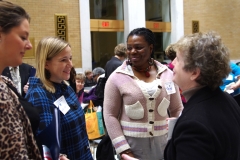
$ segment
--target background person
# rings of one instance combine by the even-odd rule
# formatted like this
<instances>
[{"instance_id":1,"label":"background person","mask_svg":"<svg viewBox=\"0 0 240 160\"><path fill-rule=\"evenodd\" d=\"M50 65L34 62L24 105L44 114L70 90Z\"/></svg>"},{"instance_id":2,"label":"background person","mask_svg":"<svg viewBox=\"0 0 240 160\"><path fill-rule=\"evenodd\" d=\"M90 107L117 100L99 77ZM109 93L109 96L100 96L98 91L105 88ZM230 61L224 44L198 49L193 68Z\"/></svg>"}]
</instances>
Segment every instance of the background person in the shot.
<instances>
[{"instance_id":1,"label":"background person","mask_svg":"<svg viewBox=\"0 0 240 160\"><path fill-rule=\"evenodd\" d=\"M164 160L181 160L185 159L204 160L221 160L240 159L240 108L234 99L228 94L222 91L219 87L222 83L222 79L228 75L230 71L229 62L229 52L222 42L220 36L212 31L207 33L198 33L185 36L178 41L175 45L177 56L173 62L174 67L173 71L174 73L173 80L182 90L187 102L181 115L176 122L171 138L165 150L164 156Z\"/></svg>"},{"instance_id":2,"label":"background person","mask_svg":"<svg viewBox=\"0 0 240 160\"><path fill-rule=\"evenodd\" d=\"M40 123L39 127L37 131L37 138L50 124L52 120L53 116L52 110L57 107L53 103L61 97L64 98L59 102L59 106L63 106L63 108L59 108L60 116L60 131L61 135L60 144L61 144L60 153L66 154L69 159L74 160L93 160L89 147L88 138L86 131L85 118L84 113L80 104L77 99L76 94L72 87L66 84L65 81L69 80L70 76L70 72L72 67L72 57L70 45L65 41L59 38L55 37L47 37L42 39L39 43L37 47L36 54L36 68L37 70L36 77L32 77L28 80L30 85L26 97L33 105L39 109L40 115ZM42 141L42 139L38 139L38 143Z\"/></svg>"},{"instance_id":3,"label":"background person","mask_svg":"<svg viewBox=\"0 0 240 160\"><path fill-rule=\"evenodd\" d=\"M76 92L78 99L81 105L82 102L83 103L84 88L85 81L85 77L83 73L78 73L75 78L76 82Z\"/></svg>"},{"instance_id":4,"label":"background person","mask_svg":"<svg viewBox=\"0 0 240 160\"><path fill-rule=\"evenodd\" d=\"M13 82L8 78L1 75L0 78L0 131L0 159L28 159L41 160L41 156L36 144L32 131L29 119L24 110L18 99L17 95L7 86L9 85L14 86ZM0 3L0 69L1 74L6 67L11 66L17 66L22 63L22 59L26 51L32 48L32 44L30 42L28 38L29 34L29 27L30 17L23 8L19 6L6 1L1 0Z\"/></svg>"},{"instance_id":5,"label":"background person","mask_svg":"<svg viewBox=\"0 0 240 160\"><path fill-rule=\"evenodd\" d=\"M114 53L115 55L106 63L105 68L105 77L108 79L110 75L114 70L120 66L125 59L127 55L126 54L126 45L123 43L121 43L117 45L114 49Z\"/></svg>"},{"instance_id":6,"label":"background person","mask_svg":"<svg viewBox=\"0 0 240 160\"><path fill-rule=\"evenodd\" d=\"M174 66L173 66L172 62L176 57L176 52L174 50L174 44L170 44L165 50L165 53L167 57L171 60L167 65L169 69L173 70Z\"/></svg>"},{"instance_id":7,"label":"background person","mask_svg":"<svg viewBox=\"0 0 240 160\"><path fill-rule=\"evenodd\" d=\"M94 106L101 106L102 108L103 104L103 98L98 98L100 97L96 96L95 92L96 90L96 86L95 86L88 92L84 92L83 99L83 103L89 103L91 99L92 103L93 101ZM104 68L98 67L94 69L93 72L93 80L96 84L97 83L99 78L104 77L105 77L105 70L103 69Z\"/></svg>"},{"instance_id":8,"label":"background person","mask_svg":"<svg viewBox=\"0 0 240 160\"><path fill-rule=\"evenodd\" d=\"M238 102L238 103L240 107L240 67L236 64L232 62L230 62L230 65L231 71L227 77L223 79L223 83L220 87L222 90L227 92L232 95L237 102Z\"/></svg>"},{"instance_id":9,"label":"background person","mask_svg":"<svg viewBox=\"0 0 240 160\"><path fill-rule=\"evenodd\" d=\"M28 81L29 77L34 76L35 76L36 69L32 66L28 64L24 63L23 63L18 66L14 67L7 67L3 70L2 75L9 77L14 83L17 88L18 92L24 97L26 94L28 87Z\"/></svg>"},{"instance_id":10,"label":"background person","mask_svg":"<svg viewBox=\"0 0 240 160\"><path fill-rule=\"evenodd\" d=\"M151 30L144 28L136 28L130 32L127 38L127 50L128 60L124 62L118 69L111 74L105 86L104 105L104 117L107 130L117 153L124 154L124 153L137 158L146 160L155 159L163 159L163 153L167 140L167 124L166 119L168 116L167 111L168 109L171 117L178 117L183 108L179 93L179 89L172 81L173 72L168 67L152 59L151 56L154 52L155 42L154 35Z\"/></svg>"},{"instance_id":11,"label":"background person","mask_svg":"<svg viewBox=\"0 0 240 160\"><path fill-rule=\"evenodd\" d=\"M84 87L91 87L95 85L96 85L96 83L93 79L93 74L91 70L87 70L83 73L85 73L85 78L86 76Z\"/></svg>"}]
</instances>

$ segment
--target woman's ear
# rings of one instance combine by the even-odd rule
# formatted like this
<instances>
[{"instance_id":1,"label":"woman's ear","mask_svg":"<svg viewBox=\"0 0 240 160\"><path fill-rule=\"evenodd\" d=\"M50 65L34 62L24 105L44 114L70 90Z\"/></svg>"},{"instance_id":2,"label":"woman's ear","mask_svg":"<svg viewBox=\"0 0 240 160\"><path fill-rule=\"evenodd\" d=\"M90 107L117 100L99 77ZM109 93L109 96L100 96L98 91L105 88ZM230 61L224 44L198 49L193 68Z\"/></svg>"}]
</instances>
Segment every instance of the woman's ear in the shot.
<instances>
[{"instance_id":1,"label":"woman's ear","mask_svg":"<svg viewBox=\"0 0 240 160\"><path fill-rule=\"evenodd\" d=\"M0 26L0 43L2 40L2 31L1 33L2 28Z\"/></svg>"},{"instance_id":2,"label":"woman's ear","mask_svg":"<svg viewBox=\"0 0 240 160\"><path fill-rule=\"evenodd\" d=\"M152 43L149 47L150 48L150 52L152 55L153 49L153 45Z\"/></svg>"},{"instance_id":3,"label":"woman's ear","mask_svg":"<svg viewBox=\"0 0 240 160\"><path fill-rule=\"evenodd\" d=\"M190 78L192 80L196 80L200 75L200 70L201 69L197 68L192 72L192 74Z\"/></svg>"},{"instance_id":4,"label":"woman's ear","mask_svg":"<svg viewBox=\"0 0 240 160\"><path fill-rule=\"evenodd\" d=\"M47 69L49 69L49 62L47 60L45 64L45 69L49 70Z\"/></svg>"}]
</instances>

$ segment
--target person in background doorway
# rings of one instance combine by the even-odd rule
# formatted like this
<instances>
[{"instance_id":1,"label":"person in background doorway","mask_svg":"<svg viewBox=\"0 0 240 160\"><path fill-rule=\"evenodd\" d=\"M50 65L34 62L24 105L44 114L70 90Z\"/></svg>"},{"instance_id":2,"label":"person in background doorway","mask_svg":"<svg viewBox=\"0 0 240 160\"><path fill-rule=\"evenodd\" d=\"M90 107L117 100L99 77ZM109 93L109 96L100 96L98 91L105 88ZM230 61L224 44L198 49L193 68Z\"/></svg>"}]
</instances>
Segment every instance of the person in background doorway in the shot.
<instances>
[{"instance_id":1,"label":"person in background doorway","mask_svg":"<svg viewBox=\"0 0 240 160\"><path fill-rule=\"evenodd\" d=\"M114 70L120 66L125 59L127 55L126 54L126 45L123 43L118 44L115 48L114 51L115 56L114 56L106 63L105 68L105 77L108 79L111 74Z\"/></svg>"},{"instance_id":2,"label":"person in background doorway","mask_svg":"<svg viewBox=\"0 0 240 160\"><path fill-rule=\"evenodd\" d=\"M70 74L72 67L72 55L70 45L65 41L60 38L56 37L47 37L42 39L39 43L37 47L36 54L36 77L30 77L29 82L30 85L26 97L35 107L39 109L40 117L40 124L36 134L37 139L40 144L44 140L44 136L42 139L40 137L48 127L51 123L53 119L53 110L57 107L60 114L60 134L59 138L60 144L60 153L65 154L71 160L93 160L90 150L88 140L88 136L86 132L85 116L81 106L77 99L76 92L68 85L64 82L70 79ZM57 138L56 136L51 139Z\"/></svg>"},{"instance_id":3,"label":"person in background doorway","mask_svg":"<svg viewBox=\"0 0 240 160\"><path fill-rule=\"evenodd\" d=\"M222 79L229 75L231 70L229 64L229 54L228 50L223 43L220 36L216 33L211 31L206 33L199 33L187 35L182 38L176 43L174 48L177 53L177 55L173 62L174 68L173 80L182 90L187 102L181 115L178 119L173 130L172 137L169 141L164 153L164 160L234 160L240 159L240 108L232 96L222 91L219 86L222 84Z\"/></svg>"},{"instance_id":4,"label":"person in background doorway","mask_svg":"<svg viewBox=\"0 0 240 160\"><path fill-rule=\"evenodd\" d=\"M180 98L179 89L172 81L173 73L168 67L150 57L154 54L155 44L155 38L153 32L146 28L136 28L130 32L127 38L127 52L128 59L110 75L105 86L104 101L104 116L106 128L114 146L117 154L127 154L133 157L146 160L150 160L163 159L163 152L167 143L167 122L166 120L169 116L167 112L168 109L171 117L178 117L183 109L183 106Z\"/></svg>"},{"instance_id":5,"label":"person in background doorway","mask_svg":"<svg viewBox=\"0 0 240 160\"><path fill-rule=\"evenodd\" d=\"M23 63L18 66L14 67L7 67L3 70L2 75L9 77L14 83L18 91L23 97L25 96L28 89L28 81L29 77L35 76L36 69L32 66L28 64L24 63Z\"/></svg>"},{"instance_id":6,"label":"person in background doorway","mask_svg":"<svg viewBox=\"0 0 240 160\"><path fill-rule=\"evenodd\" d=\"M19 101L18 97L10 87L16 86L14 84L10 79L2 75L0 77L0 159L4 160L9 159L28 159L41 160L41 156L35 141L30 122L27 115ZM18 66L22 64L22 59L26 51L31 49L32 45L29 40L29 27L30 17L26 11L20 6L14 4L5 0L1 0L0 3L0 73L2 74L4 69L9 66Z\"/></svg>"}]
</instances>

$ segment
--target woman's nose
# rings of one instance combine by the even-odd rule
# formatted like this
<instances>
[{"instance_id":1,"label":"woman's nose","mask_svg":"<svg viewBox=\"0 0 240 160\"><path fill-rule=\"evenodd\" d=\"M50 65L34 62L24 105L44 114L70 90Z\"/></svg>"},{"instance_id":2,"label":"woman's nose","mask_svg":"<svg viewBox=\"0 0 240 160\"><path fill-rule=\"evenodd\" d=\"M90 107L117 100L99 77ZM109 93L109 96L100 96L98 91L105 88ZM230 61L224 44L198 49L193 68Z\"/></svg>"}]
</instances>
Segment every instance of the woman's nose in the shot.
<instances>
[{"instance_id":1,"label":"woman's nose","mask_svg":"<svg viewBox=\"0 0 240 160\"><path fill-rule=\"evenodd\" d=\"M134 54L132 53L136 53L136 49L134 48L133 47L130 51L129 49L129 53Z\"/></svg>"},{"instance_id":2,"label":"woman's nose","mask_svg":"<svg viewBox=\"0 0 240 160\"><path fill-rule=\"evenodd\" d=\"M72 62L72 60L70 58L68 65L68 66L72 68L73 67Z\"/></svg>"},{"instance_id":3,"label":"woman's nose","mask_svg":"<svg viewBox=\"0 0 240 160\"><path fill-rule=\"evenodd\" d=\"M175 65L176 61L176 56L172 62L173 65Z\"/></svg>"},{"instance_id":4,"label":"woman's nose","mask_svg":"<svg viewBox=\"0 0 240 160\"><path fill-rule=\"evenodd\" d=\"M26 47L27 51L28 50L32 49L32 45L30 41L28 39L28 41L25 47Z\"/></svg>"}]
</instances>

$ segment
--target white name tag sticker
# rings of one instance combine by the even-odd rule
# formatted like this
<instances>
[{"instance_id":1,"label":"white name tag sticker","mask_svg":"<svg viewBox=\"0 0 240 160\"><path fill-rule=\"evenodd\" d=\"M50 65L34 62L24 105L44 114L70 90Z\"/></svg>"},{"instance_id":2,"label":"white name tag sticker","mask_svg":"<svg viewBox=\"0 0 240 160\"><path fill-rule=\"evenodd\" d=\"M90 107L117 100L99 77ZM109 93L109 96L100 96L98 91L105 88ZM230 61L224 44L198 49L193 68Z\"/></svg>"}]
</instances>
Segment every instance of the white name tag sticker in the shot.
<instances>
[{"instance_id":1,"label":"white name tag sticker","mask_svg":"<svg viewBox=\"0 0 240 160\"><path fill-rule=\"evenodd\" d=\"M65 115L70 109L70 108L65 99L64 96L61 96L61 97L57 99L54 103L54 105L58 108L59 108L60 111Z\"/></svg>"},{"instance_id":2,"label":"white name tag sticker","mask_svg":"<svg viewBox=\"0 0 240 160\"><path fill-rule=\"evenodd\" d=\"M165 85L166 90L168 95L176 93L175 87L173 82L166 82Z\"/></svg>"}]
</instances>

